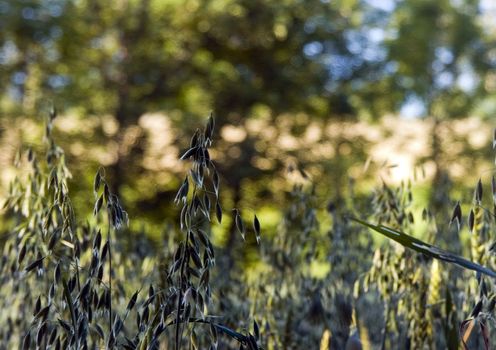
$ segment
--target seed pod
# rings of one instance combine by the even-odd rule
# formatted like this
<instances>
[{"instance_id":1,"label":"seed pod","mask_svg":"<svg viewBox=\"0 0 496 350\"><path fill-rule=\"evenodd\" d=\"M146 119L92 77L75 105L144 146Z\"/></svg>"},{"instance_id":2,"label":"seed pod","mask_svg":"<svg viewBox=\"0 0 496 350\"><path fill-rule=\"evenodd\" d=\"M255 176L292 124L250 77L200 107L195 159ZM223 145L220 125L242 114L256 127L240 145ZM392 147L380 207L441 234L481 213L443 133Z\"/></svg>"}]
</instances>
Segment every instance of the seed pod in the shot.
<instances>
[{"instance_id":1,"label":"seed pod","mask_svg":"<svg viewBox=\"0 0 496 350\"><path fill-rule=\"evenodd\" d=\"M45 336L47 328L46 322L43 322L41 326L38 329L36 340L37 347L40 348L42 343L43 339Z\"/></svg>"},{"instance_id":2,"label":"seed pod","mask_svg":"<svg viewBox=\"0 0 496 350\"><path fill-rule=\"evenodd\" d=\"M58 230L56 230L52 235L50 239L47 247L49 251L53 249L59 240L60 236L59 233L61 232Z\"/></svg>"},{"instance_id":3,"label":"seed pod","mask_svg":"<svg viewBox=\"0 0 496 350\"><path fill-rule=\"evenodd\" d=\"M482 200L483 190L481 180L480 178L477 184L476 193L476 201L480 203Z\"/></svg>"},{"instance_id":4,"label":"seed pod","mask_svg":"<svg viewBox=\"0 0 496 350\"><path fill-rule=\"evenodd\" d=\"M100 248L102 238L101 231L102 230L98 230L98 231L95 237L93 244L93 249L99 250Z\"/></svg>"},{"instance_id":5,"label":"seed pod","mask_svg":"<svg viewBox=\"0 0 496 350\"><path fill-rule=\"evenodd\" d=\"M146 324L147 322L148 324L149 314L149 309L147 305L143 310L141 316L142 322Z\"/></svg>"},{"instance_id":6,"label":"seed pod","mask_svg":"<svg viewBox=\"0 0 496 350\"><path fill-rule=\"evenodd\" d=\"M45 258L46 257L43 257L35 261L30 264L25 268L25 272L29 272L35 269L35 268L39 268L42 267L42 263Z\"/></svg>"},{"instance_id":7,"label":"seed pod","mask_svg":"<svg viewBox=\"0 0 496 350\"><path fill-rule=\"evenodd\" d=\"M213 132L215 126L215 122L212 114L211 114L208 120L207 125L205 129L204 135L206 140L212 140Z\"/></svg>"},{"instance_id":8,"label":"seed pod","mask_svg":"<svg viewBox=\"0 0 496 350\"><path fill-rule=\"evenodd\" d=\"M50 288L49 291L49 302L50 302L54 299L55 293L55 285L56 284L52 283Z\"/></svg>"},{"instance_id":9,"label":"seed pod","mask_svg":"<svg viewBox=\"0 0 496 350\"><path fill-rule=\"evenodd\" d=\"M104 295L105 295L104 301L104 305L107 310L110 310L111 304L111 293L110 289L107 289Z\"/></svg>"},{"instance_id":10,"label":"seed pod","mask_svg":"<svg viewBox=\"0 0 496 350\"><path fill-rule=\"evenodd\" d=\"M112 333L115 333L113 334L118 335L122 329L123 323L119 315L117 315L114 323Z\"/></svg>"},{"instance_id":11,"label":"seed pod","mask_svg":"<svg viewBox=\"0 0 496 350\"><path fill-rule=\"evenodd\" d=\"M80 292L78 296L79 301L80 300L85 299L88 295L90 291L91 287L91 283L90 285L91 280L88 280L83 287Z\"/></svg>"},{"instance_id":12,"label":"seed pod","mask_svg":"<svg viewBox=\"0 0 496 350\"><path fill-rule=\"evenodd\" d=\"M200 256L196 250L193 246L189 245L188 248L189 254L197 268L201 269L203 267Z\"/></svg>"},{"instance_id":13,"label":"seed pod","mask_svg":"<svg viewBox=\"0 0 496 350\"><path fill-rule=\"evenodd\" d=\"M473 309L470 316L475 318L476 317L477 317L481 310L483 305L482 300L479 300Z\"/></svg>"},{"instance_id":14,"label":"seed pod","mask_svg":"<svg viewBox=\"0 0 496 350\"><path fill-rule=\"evenodd\" d=\"M204 287L208 286L209 282L210 273L208 272L210 271L209 269L205 269L201 275L199 285L200 287Z\"/></svg>"},{"instance_id":15,"label":"seed pod","mask_svg":"<svg viewBox=\"0 0 496 350\"><path fill-rule=\"evenodd\" d=\"M50 345L54 343L57 336L57 327L53 327L48 340L48 345Z\"/></svg>"},{"instance_id":16,"label":"seed pod","mask_svg":"<svg viewBox=\"0 0 496 350\"><path fill-rule=\"evenodd\" d=\"M93 214L95 217L98 214L102 207L103 203L103 193L98 199L95 204Z\"/></svg>"},{"instance_id":17,"label":"seed pod","mask_svg":"<svg viewBox=\"0 0 496 350\"><path fill-rule=\"evenodd\" d=\"M94 328L101 339L105 339L105 334L102 328L99 324L95 324L95 328Z\"/></svg>"},{"instance_id":18,"label":"seed pod","mask_svg":"<svg viewBox=\"0 0 496 350\"><path fill-rule=\"evenodd\" d=\"M186 177L178 191L174 201L177 205L182 199L185 203L189 190L189 185L188 178Z\"/></svg>"},{"instance_id":19,"label":"seed pod","mask_svg":"<svg viewBox=\"0 0 496 350\"><path fill-rule=\"evenodd\" d=\"M34 317L41 309L41 300L40 296L39 296L36 301L34 310L33 315Z\"/></svg>"},{"instance_id":20,"label":"seed pod","mask_svg":"<svg viewBox=\"0 0 496 350\"><path fill-rule=\"evenodd\" d=\"M248 339L248 349L251 350L256 350L260 348L258 346L256 340L252 334L249 334Z\"/></svg>"},{"instance_id":21,"label":"seed pod","mask_svg":"<svg viewBox=\"0 0 496 350\"><path fill-rule=\"evenodd\" d=\"M245 227L239 211L238 209L233 209L233 210L235 217L235 224L238 231L241 235L244 241L245 239Z\"/></svg>"},{"instance_id":22,"label":"seed pod","mask_svg":"<svg viewBox=\"0 0 496 350\"><path fill-rule=\"evenodd\" d=\"M203 246L208 247L209 240L207 235L203 230L199 229L195 232L197 232L197 235L200 241L203 245Z\"/></svg>"},{"instance_id":23,"label":"seed pod","mask_svg":"<svg viewBox=\"0 0 496 350\"><path fill-rule=\"evenodd\" d=\"M428 212L426 208L425 207L422 211L422 220L427 221L428 217Z\"/></svg>"},{"instance_id":24,"label":"seed pod","mask_svg":"<svg viewBox=\"0 0 496 350\"><path fill-rule=\"evenodd\" d=\"M71 325L67 322L59 318L58 321L62 328L69 334L73 333L72 332L72 328Z\"/></svg>"},{"instance_id":25,"label":"seed pod","mask_svg":"<svg viewBox=\"0 0 496 350\"><path fill-rule=\"evenodd\" d=\"M453 213L450 221L450 225L456 220L458 230L460 230L461 219L462 215L461 207L459 202L458 201L453 211Z\"/></svg>"},{"instance_id":26,"label":"seed pod","mask_svg":"<svg viewBox=\"0 0 496 350\"><path fill-rule=\"evenodd\" d=\"M104 185L104 188L103 197L106 203L108 203L110 198L110 190L106 182Z\"/></svg>"},{"instance_id":27,"label":"seed pod","mask_svg":"<svg viewBox=\"0 0 496 350\"><path fill-rule=\"evenodd\" d=\"M216 203L216 217L219 223L219 225L222 221L222 209L220 204L218 200Z\"/></svg>"},{"instance_id":28,"label":"seed pod","mask_svg":"<svg viewBox=\"0 0 496 350\"><path fill-rule=\"evenodd\" d=\"M101 258L102 261L105 261L107 255L109 250L109 241L107 240L102 249Z\"/></svg>"},{"instance_id":29,"label":"seed pod","mask_svg":"<svg viewBox=\"0 0 496 350\"><path fill-rule=\"evenodd\" d=\"M260 232L261 230L260 223L255 213L253 223L253 227L255 232L257 244L260 244Z\"/></svg>"},{"instance_id":30,"label":"seed pod","mask_svg":"<svg viewBox=\"0 0 496 350\"><path fill-rule=\"evenodd\" d=\"M189 158L195 154L199 148L195 146L188 149L180 158L180 160L185 160Z\"/></svg>"},{"instance_id":31,"label":"seed pod","mask_svg":"<svg viewBox=\"0 0 496 350\"><path fill-rule=\"evenodd\" d=\"M219 190L220 181L218 173L215 169L213 175L212 180L214 188L214 192L215 192L217 198L218 198Z\"/></svg>"},{"instance_id":32,"label":"seed pod","mask_svg":"<svg viewBox=\"0 0 496 350\"><path fill-rule=\"evenodd\" d=\"M35 316L35 320L42 320L46 319L47 316L51 305L49 304L40 310Z\"/></svg>"},{"instance_id":33,"label":"seed pod","mask_svg":"<svg viewBox=\"0 0 496 350\"><path fill-rule=\"evenodd\" d=\"M259 327L256 321L256 320L253 321L254 335L256 340L258 341L260 337Z\"/></svg>"},{"instance_id":34,"label":"seed pod","mask_svg":"<svg viewBox=\"0 0 496 350\"><path fill-rule=\"evenodd\" d=\"M28 161L31 162L32 162L34 158L34 154L32 148L28 148L27 155Z\"/></svg>"},{"instance_id":35,"label":"seed pod","mask_svg":"<svg viewBox=\"0 0 496 350\"><path fill-rule=\"evenodd\" d=\"M192 169L190 172L192 178L194 182L198 187L202 187L203 185L203 177L199 170L198 172ZM202 169L204 168L199 168Z\"/></svg>"},{"instance_id":36,"label":"seed pod","mask_svg":"<svg viewBox=\"0 0 496 350\"><path fill-rule=\"evenodd\" d=\"M198 130L197 128L192 138L191 139L190 144L190 148L197 146L200 132L199 128Z\"/></svg>"},{"instance_id":37,"label":"seed pod","mask_svg":"<svg viewBox=\"0 0 496 350\"><path fill-rule=\"evenodd\" d=\"M58 263L54 271L54 278L55 284L58 284L60 282L61 274L61 270L60 263Z\"/></svg>"},{"instance_id":38,"label":"seed pod","mask_svg":"<svg viewBox=\"0 0 496 350\"><path fill-rule=\"evenodd\" d=\"M18 264L20 265L22 262L26 254L27 248L26 249L26 244L27 243L23 244L19 252L18 259Z\"/></svg>"},{"instance_id":39,"label":"seed pod","mask_svg":"<svg viewBox=\"0 0 496 350\"><path fill-rule=\"evenodd\" d=\"M101 184L101 176L100 171L97 171L97 172L94 179L94 190L95 196L96 196L100 188Z\"/></svg>"},{"instance_id":40,"label":"seed pod","mask_svg":"<svg viewBox=\"0 0 496 350\"><path fill-rule=\"evenodd\" d=\"M136 303L137 299L137 298L139 291L136 291L131 298L126 308L126 311L130 312Z\"/></svg>"},{"instance_id":41,"label":"seed pod","mask_svg":"<svg viewBox=\"0 0 496 350\"><path fill-rule=\"evenodd\" d=\"M471 233L473 232L475 220L475 217L473 209L471 209L469 216L469 229Z\"/></svg>"},{"instance_id":42,"label":"seed pod","mask_svg":"<svg viewBox=\"0 0 496 350\"><path fill-rule=\"evenodd\" d=\"M165 331L165 325L161 321L156 327L153 334L154 336L152 337L157 338L163 333L164 329ZM153 345L151 348L155 348Z\"/></svg>"},{"instance_id":43,"label":"seed pod","mask_svg":"<svg viewBox=\"0 0 496 350\"><path fill-rule=\"evenodd\" d=\"M103 309L105 305L105 300L106 290L105 290L103 291L102 291L98 299L98 302L96 306L96 309L99 310Z\"/></svg>"}]
</instances>

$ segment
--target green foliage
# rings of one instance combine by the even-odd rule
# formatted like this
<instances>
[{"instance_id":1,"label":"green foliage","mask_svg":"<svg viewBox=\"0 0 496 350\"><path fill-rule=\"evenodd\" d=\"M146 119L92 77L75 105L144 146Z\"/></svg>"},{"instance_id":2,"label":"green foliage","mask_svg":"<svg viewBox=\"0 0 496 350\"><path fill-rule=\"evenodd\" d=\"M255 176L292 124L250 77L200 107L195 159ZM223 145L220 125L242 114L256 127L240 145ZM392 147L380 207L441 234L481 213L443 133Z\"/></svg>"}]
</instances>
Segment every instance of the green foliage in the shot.
<instances>
[{"instance_id":1,"label":"green foliage","mask_svg":"<svg viewBox=\"0 0 496 350\"><path fill-rule=\"evenodd\" d=\"M146 225L158 231L164 215L172 222L171 200L180 170L164 166L165 156L154 149L174 145L173 153L184 149L204 111L217 111L218 148L222 158L220 174L229 173L222 196L239 203L248 198L247 182L268 200L276 199L271 189L278 180L280 169L287 165L287 154L321 173L314 179L318 185L328 175L337 183L335 196L340 197L345 187L349 166L367 159L366 140L356 143L354 137L317 138L307 129L327 129L334 120L380 120L385 114L396 113L412 96L425 105L425 113L444 119L470 114L474 107L492 116L490 93L493 85L492 32L484 26L484 13L479 13L480 1L393 1L390 8L365 1L321 1L171 0L126 1L104 7L96 1L38 0L10 2L3 0L0 4L0 90L1 128L8 130L18 127L22 130L13 139L31 143L39 139L23 127L53 101L68 120L57 131L71 170L86 179L71 186L75 208L84 214L93 208L83 198L84 188L100 165L104 165L113 191L128 202L129 215L147 215ZM283 152L274 145L275 139L300 138L309 134L306 144L291 145ZM233 140L226 136L223 127L244 129L245 135ZM469 91L461 90L457 80L474 77L475 86ZM168 119L157 121L142 115L161 112ZM319 154L315 151L322 141L326 142ZM322 153L333 160L322 162ZM330 193L334 190L328 186L321 193ZM157 128L159 122L168 127Z\"/></svg>"}]
</instances>

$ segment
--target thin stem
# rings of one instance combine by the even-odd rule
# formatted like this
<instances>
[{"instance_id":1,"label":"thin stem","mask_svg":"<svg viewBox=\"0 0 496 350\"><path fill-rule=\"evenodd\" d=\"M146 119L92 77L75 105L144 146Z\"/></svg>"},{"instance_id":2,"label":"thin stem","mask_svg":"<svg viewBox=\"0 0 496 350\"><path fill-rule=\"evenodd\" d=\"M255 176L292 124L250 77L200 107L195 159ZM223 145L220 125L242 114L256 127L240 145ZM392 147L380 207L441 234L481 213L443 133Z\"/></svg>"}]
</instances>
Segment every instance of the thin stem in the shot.
<instances>
[{"instance_id":1,"label":"thin stem","mask_svg":"<svg viewBox=\"0 0 496 350\"><path fill-rule=\"evenodd\" d=\"M386 342L388 330L388 323L390 306L390 302L388 299L386 302L384 313L384 322L383 327L381 333L381 350L385 350L386 346Z\"/></svg>"},{"instance_id":2,"label":"thin stem","mask_svg":"<svg viewBox=\"0 0 496 350\"><path fill-rule=\"evenodd\" d=\"M112 331L112 265L111 260L112 262L111 255L111 237L110 220L109 222L107 239L108 249L108 257L109 267L108 271L109 277L109 297L110 295L109 302L109 338Z\"/></svg>"},{"instance_id":3,"label":"thin stem","mask_svg":"<svg viewBox=\"0 0 496 350\"><path fill-rule=\"evenodd\" d=\"M205 319L191 317L187 319L179 322L184 324L191 323L195 324L197 323L204 324L208 324L213 326L217 329L234 339L240 343L244 344L248 341L248 337L238 332L237 332L230 328L219 323L215 323L212 321ZM169 327L169 326L177 323L177 321L171 321L165 325L165 328Z\"/></svg>"},{"instance_id":4,"label":"thin stem","mask_svg":"<svg viewBox=\"0 0 496 350\"><path fill-rule=\"evenodd\" d=\"M184 249L180 270L180 283L178 293L178 297L176 311L176 320L175 337L176 335L175 344L175 350L179 350L180 342L180 319L181 301L182 297L183 279L183 272L186 259L186 246Z\"/></svg>"},{"instance_id":5,"label":"thin stem","mask_svg":"<svg viewBox=\"0 0 496 350\"><path fill-rule=\"evenodd\" d=\"M180 274L180 286L179 290L177 306L176 325L176 350L179 350L179 347L182 336L181 324L180 319L180 310L183 296L182 294L184 282L184 268L189 264L188 244L190 237L189 238L190 231L188 227L185 243L183 255L181 263Z\"/></svg>"}]
</instances>

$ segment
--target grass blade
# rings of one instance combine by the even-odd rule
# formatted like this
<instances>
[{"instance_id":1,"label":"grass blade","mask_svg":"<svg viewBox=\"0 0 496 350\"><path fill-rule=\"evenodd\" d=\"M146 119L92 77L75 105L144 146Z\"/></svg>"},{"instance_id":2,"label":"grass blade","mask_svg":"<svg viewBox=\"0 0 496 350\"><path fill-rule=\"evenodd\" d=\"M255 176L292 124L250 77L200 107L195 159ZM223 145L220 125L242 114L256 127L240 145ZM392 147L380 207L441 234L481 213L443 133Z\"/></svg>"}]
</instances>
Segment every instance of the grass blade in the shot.
<instances>
[{"instance_id":1,"label":"grass blade","mask_svg":"<svg viewBox=\"0 0 496 350\"><path fill-rule=\"evenodd\" d=\"M486 275L496 278L496 272L486 267L482 266L464 258L443 250L397 230L381 225L374 225L356 218L349 218L352 220L377 232L397 242L406 247L431 257L458 265L464 268L479 272Z\"/></svg>"}]
</instances>

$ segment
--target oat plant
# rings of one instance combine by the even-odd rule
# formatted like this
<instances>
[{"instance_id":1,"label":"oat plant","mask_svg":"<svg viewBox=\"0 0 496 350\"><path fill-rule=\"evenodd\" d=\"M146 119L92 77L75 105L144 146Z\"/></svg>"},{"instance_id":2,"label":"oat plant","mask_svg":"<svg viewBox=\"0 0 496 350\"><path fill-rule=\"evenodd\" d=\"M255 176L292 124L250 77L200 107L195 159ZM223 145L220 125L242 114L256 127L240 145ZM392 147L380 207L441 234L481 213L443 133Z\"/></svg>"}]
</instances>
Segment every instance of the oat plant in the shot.
<instances>
[{"instance_id":1,"label":"oat plant","mask_svg":"<svg viewBox=\"0 0 496 350\"><path fill-rule=\"evenodd\" d=\"M144 258L132 250L126 250L119 238L126 228L128 216L119 199L111 190L103 169L98 170L94 182L94 219L77 220L69 194L68 185L71 175L66 166L64 152L55 142L52 128L57 113L53 111L46 119L44 142L46 156L40 160L33 148L18 154L15 160L20 173L11 183L5 205L5 218L13 228L2 237L2 252L0 268L0 325L0 349L157 349L161 348L190 349L217 349L221 335L226 335L242 349L261 349L257 343L258 333L240 333L222 324L220 316L208 313L212 297L210 278L214 264L214 249L209 237L211 215L215 215L218 221L222 221L222 211L219 199L219 177L207 150L212 141L214 121L211 117L205 130L196 132L183 159L192 159L192 167L176 196L176 203L182 205L180 226L183 237L171 261L167 261L168 255L163 253L163 261L150 254Z\"/></svg>"}]
</instances>

